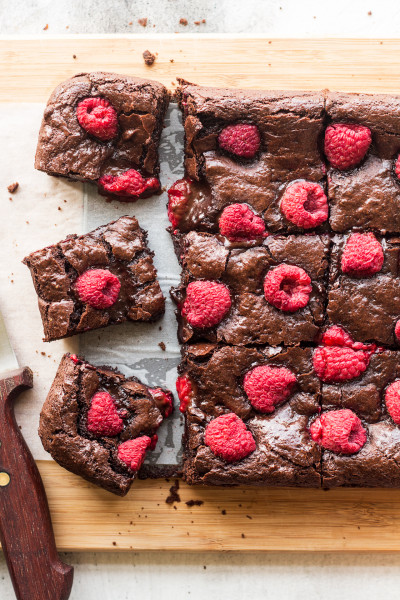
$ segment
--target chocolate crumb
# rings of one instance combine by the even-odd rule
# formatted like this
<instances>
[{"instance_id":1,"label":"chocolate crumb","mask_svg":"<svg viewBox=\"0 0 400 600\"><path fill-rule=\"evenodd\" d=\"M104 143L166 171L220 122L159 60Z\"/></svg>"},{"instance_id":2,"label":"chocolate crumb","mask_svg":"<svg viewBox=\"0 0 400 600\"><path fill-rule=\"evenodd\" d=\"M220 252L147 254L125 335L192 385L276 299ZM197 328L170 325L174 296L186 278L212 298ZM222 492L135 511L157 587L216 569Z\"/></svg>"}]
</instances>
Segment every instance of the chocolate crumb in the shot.
<instances>
[{"instance_id":1,"label":"chocolate crumb","mask_svg":"<svg viewBox=\"0 0 400 600\"><path fill-rule=\"evenodd\" d=\"M16 192L19 186L19 184L18 182L14 182L7 187L8 191L8 192L12 194Z\"/></svg>"},{"instance_id":2,"label":"chocolate crumb","mask_svg":"<svg viewBox=\"0 0 400 600\"><path fill-rule=\"evenodd\" d=\"M77 57L74 53L73 55L73 59L76 59Z\"/></svg>"},{"instance_id":3,"label":"chocolate crumb","mask_svg":"<svg viewBox=\"0 0 400 600\"><path fill-rule=\"evenodd\" d=\"M147 25L148 19L146 18L141 18L137 20L138 24L142 26L142 27L146 27Z\"/></svg>"},{"instance_id":4,"label":"chocolate crumb","mask_svg":"<svg viewBox=\"0 0 400 600\"><path fill-rule=\"evenodd\" d=\"M189 507L198 506L202 506L200 505L204 504L204 501L191 499L192 500L186 501L186 505Z\"/></svg>"},{"instance_id":5,"label":"chocolate crumb","mask_svg":"<svg viewBox=\"0 0 400 600\"><path fill-rule=\"evenodd\" d=\"M45 356L45 352L42 351L41 354L43 356Z\"/></svg>"},{"instance_id":6,"label":"chocolate crumb","mask_svg":"<svg viewBox=\"0 0 400 600\"><path fill-rule=\"evenodd\" d=\"M174 59L170 59L170 62L173 63L174 63Z\"/></svg>"},{"instance_id":7,"label":"chocolate crumb","mask_svg":"<svg viewBox=\"0 0 400 600\"><path fill-rule=\"evenodd\" d=\"M368 16L371 16L372 15L372 11L368 11L367 15L368 13Z\"/></svg>"},{"instance_id":8,"label":"chocolate crumb","mask_svg":"<svg viewBox=\"0 0 400 600\"><path fill-rule=\"evenodd\" d=\"M58 211L61 211L62 209L59 205L58 207Z\"/></svg>"},{"instance_id":9,"label":"chocolate crumb","mask_svg":"<svg viewBox=\"0 0 400 600\"><path fill-rule=\"evenodd\" d=\"M187 19L183 18L180 18L179 23L180 25L187 26L188 24L188 23Z\"/></svg>"},{"instance_id":10,"label":"chocolate crumb","mask_svg":"<svg viewBox=\"0 0 400 600\"><path fill-rule=\"evenodd\" d=\"M246 517L251 520L252 520L252 517L250 515L246 515Z\"/></svg>"},{"instance_id":11,"label":"chocolate crumb","mask_svg":"<svg viewBox=\"0 0 400 600\"><path fill-rule=\"evenodd\" d=\"M115 541L112 542L113 546L116 546L117 545Z\"/></svg>"},{"instance_id":12,"label":"chocolate crumb","mask_svg":"<svg viewBox=\"0 0 400 600\"><path fill-rule=\"evenodd\" d=\"M206 570L207 566L206 568L206 565L203 565L203 569Z\"/></svg>"},{"instance_id":13,"label":"chocolate crumb","mask_svg":"<svg viewBox=\"0 0 400 600\"><path fill-rule=\"evenodd\" d=\"M162 341L158 343L158 344L162 351L165 351L166 350L166 346L164 342Z\"/></svg>"},{"instance_id":14,"label":"chocolate crumb","mask_svg":"<svg viewBox=\"0 0 400 600\"><path fill-rule=\"evenodd\" d=\"M194 24L197 25L197 26L201 24L201 21L197 20L199 21L194 21Z\"/></svg>"},{"instance_id":15,"label":"chocolate crumb","mask_svg":"<svg viewBox=\"0 0 400 600\"><path fill-rule=\"evenodd\" d=\"M242 533L241 536L243 539L246 537L244 533Z\"/></svg>"},{"instance_id":16,"label":"chocolate crumb","mask_svg":"<svg viewBox=\"0 0 400 600\"><path fill-rule=\"evenodd\" d=\"M143 58L146 65L151 66L153 65L156 59L156 56L148 50L145 50L143 53Z\"/></svg>"},{"instance_id":17,"label":"chocolate crumb","mask_svg":"<svg viewBox=\"0 0 400 600\"><path fill-rule=\"evenodd\" d=\"M176 479L174 485L171 486L169 492L170 490L170 495L166 498L165 502L168 504L173 504L174 502L178 502L182 501L178 493L179 487L179 481L180 480Z\"/></svg>"},{"instance_id":18,"label":"chocolate crumb","mask_svg":"<svg viewBox=\"0 0 400 600\"><path fill-rule=\"evenodd\" d=\"M222 511L221 509L221 514L224 515L226 515L227 514L225 509L223 509Z\"/></svg>"},{"instance_id":19,"label":"chocolate crumb","mask_svg":"<svg viewBox=\"0 0 400 600\"><path fill-rule=\"evenodd\" d=\"M43 28L43 30L48 30L49 25L47 23Z\"/></svg>"}]
</instances>

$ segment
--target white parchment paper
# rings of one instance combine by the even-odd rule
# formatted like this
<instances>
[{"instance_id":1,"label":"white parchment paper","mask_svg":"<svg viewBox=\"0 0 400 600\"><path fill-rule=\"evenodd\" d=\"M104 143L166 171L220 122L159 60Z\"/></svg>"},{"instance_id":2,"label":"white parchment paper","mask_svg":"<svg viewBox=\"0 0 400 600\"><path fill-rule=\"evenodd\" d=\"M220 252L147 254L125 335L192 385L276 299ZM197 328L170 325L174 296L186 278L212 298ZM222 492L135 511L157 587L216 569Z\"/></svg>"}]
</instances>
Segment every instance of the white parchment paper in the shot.
<instances>
[{"instance_id":1,"label":"white parchment paper","mask_svg":"<svg viewBox=\"0 0 400 600\"><path fill-rule=\"evenodd\" d=\"M169 296L169 289L179 281L179 268L167 228L166 194L132 203L108 202L98 194L94 186L68 182L36 171L33 166L37 137L44 105L19 103L14 104L0 103L0 123L2 138L0 153L0 305L12 345L20 365L30 366L34 373L34 388L21 396L16 412L23 433L36 459L50 459L49 455L44 451L37 433L40 410L55 374L61 357L65 351L79 352L93 363L115 366L127 375L135 375L148 385L169 387L175 394L176 366L179 361L179 346L177 341L174 308ZM155 252L155 261L160 283L167 300L166 313L162 320L154 324L128 323L90 332L64 340L48 343L42 342L43 332L36 296L28 268L20 262L29 253L61 240L68 234L85 232L126 214L136 216L141 226L148 231L150 248ZM166 187L182 175L182 154L183 136L177 105L172 105L168 112L161 145L161 182ZM177 409L173 417L167 420L159 429L159 441L156 451L149 455L149 462L159 464L175 464L179 459L181 449L182 419ZM9 194L7 185L19 181L19 188L15 194ZM160 349L159 342L164 342L166 350Z\"/></svg>"}]
</instances>

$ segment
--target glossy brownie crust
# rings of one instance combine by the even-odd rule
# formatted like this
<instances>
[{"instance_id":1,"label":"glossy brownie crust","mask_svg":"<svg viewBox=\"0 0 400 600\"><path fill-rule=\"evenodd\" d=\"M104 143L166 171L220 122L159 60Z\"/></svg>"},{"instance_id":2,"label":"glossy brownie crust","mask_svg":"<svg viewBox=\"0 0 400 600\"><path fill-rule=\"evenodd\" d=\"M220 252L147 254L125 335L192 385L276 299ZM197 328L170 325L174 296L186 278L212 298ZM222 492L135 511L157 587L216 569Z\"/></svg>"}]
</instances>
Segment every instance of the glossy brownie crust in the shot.
<instances>
[{"instance_id":1,"label":"glossy brownie crust","mask_svg":"<svg viewBox=\"0 0 400 600\"><path fill-rule=\"evenodd\" d=\"M129 320L134 321L154 321L164 313L164 298L157 280L152 258L153 254L147 247L147 233L142 230L134 217L126 216L81 236L73 235L57 244L35 252L26 257L23 262L29 267L38 297L38 301L44 329L44 341L50 341L69 336L82 332ZM117 300L110 308L101 310L93 308L80 300L74 289L74 283L79 275L91 268L107 269L118 277L121 284L121 289Z\"/></svg>"},{"instance_id":2,"label":"glossy brownie crust","mask_svg":"<svg viewBox=\"0 0 400 600\"><path fill-rule=\"evenodd\" d=\"M180 341L185 343L204 339L236 345L254 344L289 345L305 341L312 342L317 338L324 321L324 309L326 298L326 282L330 241L327 236L304 235L276 236L268 236L262 245L228 244L224 237L205 233L191 232L185 235L174 235L176 252L183 268L182 278L180 287L172 291L172 295L179 307L184 303L186 286L192 281L208 279L224 283L230 291L233 306L220 324L210 329L195 330L177 308ZM299 266L304 269L312 280L312 290L307 306L293 313L281 311L267 302L264 296L263 287L264 278L268 270L282 263Z\"/></svg>"},{"instance_id":3,"label":"glossy brownie crust","mask_svg":"<svg viewBox=\"0 0 400 600\"><path fill-rule=\"evenodd\" d=\"M165 87L158 82L111 73L94 72L79 74L65 81L54 90L46 107L40 131L36 154L35 167L49 174L63 176L73 179L96 182L102 175L115 175L132 168L140 171L143 176L157 176L159 172L158 149L164 116L168 103L168 93ZM102 141L88 134L80 125L76 116L76 107L79 101L91 96L104 98L109 101L117 112L119 129L117 138L109 141Z\"/></svg>"},{"instance_id":4,"label":"glossy brownie crust","mask_svg":"<svg viewBox=\"0 0 400 600\"><path fill-rule=\"evenodd\" d=\"M125 378L122 374L107 367L95 367L66 353L62 358L54 381L41 411L39 433L44 447L62 467L109 491L122 496L127 493L136 475L127 468L118 458L117 448L120 443L144 435L153 436L164 418L148 388L135 378ZM130 413L124 428L119 436L97 438L87 431L87 414L91 399L97 391L106 391L114 398L118 409L124 409Z\"/></svg>"},{"instance_id":5,"label":"glossy brownie crust","mask_svg":"<svg viewBox=\"0 0 400 600\"><path fill-rule=\"evenodd\" d=\"M249 484L254 485L323 487L350 486L373 487L398 487L400 483L400 431L386 412L384 394L387 386L400 377L400 359L398 351L384 350L374 354L366 371L355 380L334 384L323 384L315 373L312 362L313 348L228 347L207 343L200 343L183 347L179 374L188 376L192 385L192 392L186 415L186 426L184 438L184 476L188 482L215 485ZM309 426L321 411L335 410L348 407L358 415L367 431L367 441L359 453L346 456L322 449L309 437ZM283 366L295 373L297 380L296 387L289 400L278 406L272 414L262 415L252 408L243 389L243 379L246 372L261 364ZM256 450L244 459L235 463L228 463L214 455L204 441L205 428L212 419L226 412L234 412L245 421L256 442Z\"/></svg>"}]
</instances>

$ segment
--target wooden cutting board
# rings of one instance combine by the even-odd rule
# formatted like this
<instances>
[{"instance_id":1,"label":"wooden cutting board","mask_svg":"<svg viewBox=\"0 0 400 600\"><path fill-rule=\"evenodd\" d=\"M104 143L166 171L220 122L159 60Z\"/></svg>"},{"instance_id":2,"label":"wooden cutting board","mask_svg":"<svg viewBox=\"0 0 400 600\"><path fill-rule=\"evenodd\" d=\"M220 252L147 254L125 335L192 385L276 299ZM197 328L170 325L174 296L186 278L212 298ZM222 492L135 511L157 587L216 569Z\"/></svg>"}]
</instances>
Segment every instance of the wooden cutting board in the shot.
<instances>
[{"instance_id":1,"label":"wooden cutting board","mask_svg":"<svg viewBox=\"0 0 400 600\"><path fill-rule=\"evenodd\" d=\"M173 481L158 480L137 482L127 497L120 499L87 483L49 461L38 461L48 495L58 544L60 550L226 550L361 551L400 551L400 490L337 489L328 491L300 489L225 488L191 488L181 483L179 493L181 501L171 505L165 502ZM94 70L106 70L153 78L173 89L176 76L204 85L273 89L316 89L329 88L334 90L396 93L400 92L398 60L400 53L400 40L362 40L348 39L302 40L193 37L178 35L165 37L84 38L0 40L0 102L44 102L57 83L76 73ZM141 55L146 48L158 55L153 67L146 67ZM185 502L199 499L203 504L190 507Z\"/></svg>"}]
</instances>

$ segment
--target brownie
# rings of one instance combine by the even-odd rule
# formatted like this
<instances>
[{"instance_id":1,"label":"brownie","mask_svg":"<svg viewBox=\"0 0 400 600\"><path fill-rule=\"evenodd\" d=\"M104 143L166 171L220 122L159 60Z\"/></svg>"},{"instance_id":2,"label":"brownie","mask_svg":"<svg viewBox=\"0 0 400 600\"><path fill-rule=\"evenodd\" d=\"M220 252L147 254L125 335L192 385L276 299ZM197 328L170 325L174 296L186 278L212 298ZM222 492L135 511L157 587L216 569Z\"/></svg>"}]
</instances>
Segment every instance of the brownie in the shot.
<instances>
[{"instance_id":1,"label":"brownie","mask_svg":"<svg viewBox=\"0 0 400 600\"><path fill-rule=\"evenodd\" d=\"M374 340L387 345L398 345L398 341L395 335L395 325L400 316L400 240L396 238L377 238L382 247L384 258L381 270L370 277L358 277L342 272L341 263L344 248L349 238L348 235L338 236L333 239L330 263L330 269L327 314L331 323L341 325L358 341Z\"/></svg>"},{"instance_id":2,"label":"brownie","mask_svg":"<svg viewBox=\"0 0 400 600\"><path fill-rule=\"evenodd\" d=\"M311 438L308 432L309 419L318 414L320 381L312 369L312 349L296 347L286 349L262 347L257 348L233 347L202 343L184 347L182 363L179 368L180 375L190 379L193 390L185 415L186 421L184 440L184 477L189 484L200 483L210 485L252 484L250 485L321 487L321 449ZM296 375L297 383L289 400L278 407L270 414L262 414L253 409L243 389L243 380L245 373L257 366L265 364L288 368ZM257 447L250 455L239 461L228 463L214 454L204 441L205 428L216 417L232 411L242 419L254 438Z\"/></svg>"},{"instance_id":3,"label":"brownie","mask_svg":"<svg viewBox=\"0 0 400 600\"><path fill-rule=\"evenodd\" d=\"M354 168L342 171L333 168L327 163L328 190L330 209L330 225L334 231L343 232L353 228L370 229L382 232L400 232L400 213L398 209L400 197L400 185L394 171L395 164L400 148L400 97L385 95L349 94L328 92L326 100L326 112L328 122L339 123L351 123L365 126L371 130L372 140L371 146L364 160Z\"/></svg>"},{"instance_id":4,"label":"brownie","mask_svg":"<svg viewBox=\"0 0 400 600\"><path fill-rule=\"evenodd\" d=\"M324 94L320 92L291 92L221 89L209 88L183 83L178 90L178 99L182 110L185 133L185 174L194 181L188 203L177 227L184 232L195 229L205 231L218 231L218 220L222 210L234 202L246 203L260 216L264 218L267 230L274 232L302 230L286 220L279 207L281 198L288 184L303 179L324 185L325 170L320 144L324 129ZM261 140L260 148L253 158L239 157L222 150L218 143L218 136L225 127L237 123L254 124L258 129Z\"/></svg>"},{"instance_id":5,"label":"brownie","mask_svg":"<svg viewBox=\"0 0 400 600\"><path fill-rule=\"evenodd\" d=\"M38 297L38 301L44 329L44 341L50 341L129 320L134 321L156 321L164 312L164 298L158 281L152 259L153 253L147 248L147 233L139 227L136 217L124 216L117 220L81 236L73 235L58 243L28 255L23 262L29 267ZM111 299L108 306L97 307L96 300L80 292L79 282L97 275L108 278L120 288L116 298ZM100 278L99 287L104 286ZM104 284L106 292L108 282Z\"/></svg>"},{"instance_id":6,"label":"brownie","mask_svg":"<svg viewBox=\"0 0 400 600\"><path fill-rule=\"evenodd\" d=\"M181 285L172 292L172 296L178 306L177 314L179 325L179 340L184 343L205 339L234 345L257 344L267 344L275 346L281 344L290 345L304 341L311 342L317 338L324 321L324 308L326 299L325 284L328 262L329 240L327 236L304 235L268 236L262 244L229 243L224 237L207 233L191 232L187 234L174 236L177 254L183 269ZM228 288L232 302L231 308L219 324L214 327L202 329L193 327L182 314L181 310L185 300L187 287L191 281L212 280L223 284ZM283 264L295 265L305 271L311 279L312 289L306 306L294 312L287 312L275 307L267 301L264 295L263 285L266 274L277 266Z\"/></svg>"},{"instance_id":7,"label":"brownie","mask_svg":"<svg viewBox=\"0 0 400 600\"><path fill-rule=\"evenodd\" d=\"M151 439L153 448L156 442L156 432L163 420L172 410L172 394L166 390L149 388L134 377L127 378L122 374L108 367L95 367L75 355L65 354L61 360L57 373L41 412L39 434L45 449L64 468L109 491L122 496L126 494L137 474L137 470L133 470L121 458L119 449L130 440L146 437ZM105 395L111 403L113 414L99 414L104 421L96 421L97 427L102 427L107 419L117 418L120 431L109 431L102 435L89 426L89 416L96 395Z\"/></svg>"},{"instance_id":8,"label":"brownie","mask_svg":"<svg viewBox=\"0 0 400 600\"><path fill-rule=\"evenodd\" d=\"M159 170L158 150L164 117L168 103L168 92L162 84L149 80L111 73L95 72L79 74L60 84L53 92L47 104L40 131L34 167L51 175L63 176L71 179L96 183L103 177L115 178L132 169L144 178L158 178ZM104 101L110 106L113 130L108 137L102 131L99 136L83 127L77 116L79 103L89 98ZM159 190L159 181L153 180L151 185L138 192L117 185L108 190L99 184L99 192L112 196L117 196L124 200L134 200L139 196L143 197Z\"/></svg>"}]
</instances>

